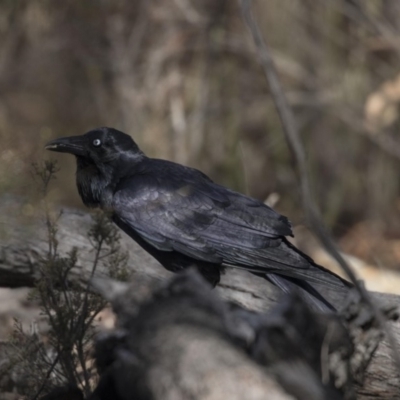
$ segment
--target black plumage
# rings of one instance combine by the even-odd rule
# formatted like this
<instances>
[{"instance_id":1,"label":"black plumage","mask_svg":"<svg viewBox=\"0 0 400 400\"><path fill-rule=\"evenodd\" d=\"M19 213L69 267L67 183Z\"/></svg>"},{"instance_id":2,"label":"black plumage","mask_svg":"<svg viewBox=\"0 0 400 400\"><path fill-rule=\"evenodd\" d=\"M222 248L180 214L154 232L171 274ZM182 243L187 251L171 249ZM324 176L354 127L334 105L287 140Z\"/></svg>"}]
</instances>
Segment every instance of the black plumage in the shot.
<instances>
[{"instance_id":1,"label":"black plumage","mask_svg":"<svg viewBox=\"0 0 400 400\"><path fill-rule=\"evenodd\" d=\"M111 128L104 127L89 132L84 135L57 139L48 143L46 149L74 154L77 159L76 181L81 198L87 207L100 207L111 212L115 223L169 270L176 272L195 265L212 284L218 284L221 269L226 266L245 269L272 282L287 293L294 287L299 288L304 297L322 309L334 309L316 288L320 287L345 292L350 284L331 272L315 264L313 260L294 247L285 237L293 235L289 220L261 202L218 185L198 170L164 160L147 158L130 136Z\"/></svg>"}]
</instances>

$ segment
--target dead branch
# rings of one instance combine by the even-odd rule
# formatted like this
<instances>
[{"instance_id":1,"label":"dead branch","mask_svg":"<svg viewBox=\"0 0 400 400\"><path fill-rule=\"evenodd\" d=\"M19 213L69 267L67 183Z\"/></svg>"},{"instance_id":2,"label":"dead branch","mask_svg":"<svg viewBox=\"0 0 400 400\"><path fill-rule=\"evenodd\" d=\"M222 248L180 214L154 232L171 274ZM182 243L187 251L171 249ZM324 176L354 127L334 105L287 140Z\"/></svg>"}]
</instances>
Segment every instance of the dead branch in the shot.
<instances>
[{"instance_id":1,"label":"dead branch","mask_svg":"<svg viewBox=\"0 0 400 400\"><path fill-rule=\"evenodd\" d=\"M360 293L365 302L371 307L381 325L382 330L385 332L393 350L393 359L397 365L398 371L400 371L400 356L394 336L386 324L383 316L363 285L358 281L354 273L337 249L324 226L312 194L304 148L301 142L294 115L288 104L269 50L264 40L251 10L251 0L241 0L242 11L243 17L251 33L258 52L259 58L271 90L271 94L281 121L284 134L298 173L303 203L310 226L324 247L328 252L338 263L345 272Z\"/></svg>"}]
</instances>

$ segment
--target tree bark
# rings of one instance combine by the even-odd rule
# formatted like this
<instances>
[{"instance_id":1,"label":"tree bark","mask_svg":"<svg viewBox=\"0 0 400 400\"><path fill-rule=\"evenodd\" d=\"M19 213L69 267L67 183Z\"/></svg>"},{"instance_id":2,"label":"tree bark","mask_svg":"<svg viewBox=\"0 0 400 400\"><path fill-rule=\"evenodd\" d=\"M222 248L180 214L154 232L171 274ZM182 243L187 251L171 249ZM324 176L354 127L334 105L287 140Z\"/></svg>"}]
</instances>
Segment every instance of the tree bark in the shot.
<instances>
[{"instance_id":1,"label":"tree bark","mask_svg":"<svg viewBox=\"0 0 400 400\"><path fill-rule=\"evenodd\" d=\"M38 256L45 254L48 248L45 222L38 217L24 217L21 212L23 208L20 201L10 198L0 201L1 216L0 223L0 287L15 288L25 286L33 287L38 276ZM267 281L240 270L228 269L222 276L221 282L215 290L224 299L235 302L250 310L265 312L278 302L281 297L281 292ZM82 211L69 209L64 211L58 222L58 231L57 236L60 254L65 255L74 247L78 248L79 266L73 271L72 279L85 277L89 276L94 254L87 236L92 221L89 214ZM399 374L394 365L391 358L391 350L384 339L376 351L366 371L364 382L358 389L358 399L391 399L400 397L400 383ZM125 234L121 231L121 245L129 254L128 268L132 274L139 273L156 282L171 277L171 273L167 271ZM376 300L383 304L399 304L399 296L377 293L373 293ZM400 342L400 326L398 322L389 322L390 327L393 331L398 344ZM96 275L104 275L104 269L100 267ZM337 305L343 304L343 299L337 299Z\"/></svg>"}]
</instances>

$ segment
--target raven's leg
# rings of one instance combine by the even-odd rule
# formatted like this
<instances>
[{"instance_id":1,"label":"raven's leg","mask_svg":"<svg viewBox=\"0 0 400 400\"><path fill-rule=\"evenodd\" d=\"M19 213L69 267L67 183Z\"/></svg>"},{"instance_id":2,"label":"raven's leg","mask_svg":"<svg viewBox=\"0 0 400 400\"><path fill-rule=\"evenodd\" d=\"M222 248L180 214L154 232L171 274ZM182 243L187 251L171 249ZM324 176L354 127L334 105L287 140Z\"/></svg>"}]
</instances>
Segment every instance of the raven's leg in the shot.
<instances>
[{"instance_id":1,"label":"raven's leg","mask_svg":"<svg viewBox=\"0 0 400 400\"><path fill-rule=\"evenodd\" d=\"M223 267L217 264L207 262L194 259L177 252L171 251L173 252L162 252L161 257L156 257L160 254L153 254L158 261L168 270L172 272L180 272L185 270L188 268L196 268L206 281L210 283L214 288L220 281L220 274Z\"/></svg>"},{"instance_id":2,"label":"raven's leg","mask_svg":"<svg viewBox=\"0 0 400 400\"><path fill-rule=\"evenodd\" d=\"M220 282L220 277L222 269L222 267L216 264L209 263L205 262L201 262L195 261L195 266L203 277L214 287Z\"/></svg>"}]
</instances>

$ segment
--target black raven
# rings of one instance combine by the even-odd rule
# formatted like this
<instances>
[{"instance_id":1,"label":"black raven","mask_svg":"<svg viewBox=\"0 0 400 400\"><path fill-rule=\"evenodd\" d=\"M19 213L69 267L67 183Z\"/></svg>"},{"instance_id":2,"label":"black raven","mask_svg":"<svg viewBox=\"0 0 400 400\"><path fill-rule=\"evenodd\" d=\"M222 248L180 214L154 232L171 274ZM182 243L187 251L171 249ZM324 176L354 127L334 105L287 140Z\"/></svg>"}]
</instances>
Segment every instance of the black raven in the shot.
<instances>
[{"instance_id":1,"label":"black raven","mask_svg":"<svg viewBox=\"0 0 400 400\"><path fill-rule=\"evenodd\" d=\"M346 293L351 284L315 263L307 256L294 247L285 237L293 235L289 220L259 201L228 189L215 183L203 173L195 169L164 160L149 158L142 152L130 136L115 129L103 127L91 131L83 135L56 139L46 144L46 149L75 155L77 160L76 178L79 194L87 207L100 207L111 212L114 222L167 269L176 272L195 265L206 279L214 285L219 282L221 270L226 266L245 269L268 280L286 292L290 292L296 286L304 297L322 310L335 309L320 293L316 287Z\"/></svg>"}]
</instances>

